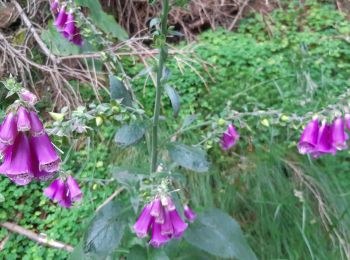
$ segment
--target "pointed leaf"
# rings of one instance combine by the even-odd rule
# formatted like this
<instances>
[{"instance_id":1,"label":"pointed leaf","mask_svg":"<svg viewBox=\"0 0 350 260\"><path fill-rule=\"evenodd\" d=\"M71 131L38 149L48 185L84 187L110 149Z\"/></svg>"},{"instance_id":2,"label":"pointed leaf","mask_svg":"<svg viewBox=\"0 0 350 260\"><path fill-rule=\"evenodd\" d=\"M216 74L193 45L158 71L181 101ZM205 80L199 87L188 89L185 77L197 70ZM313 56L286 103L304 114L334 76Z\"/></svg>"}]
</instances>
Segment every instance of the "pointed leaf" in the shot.
<instances>
[{"instance_id":1,"label":"pointed leaf","mask_svg":"<svg viewBox=\"0 0 350 260\"><path fill-rule=\"evenodd\" d=\"M113 75L109 75L110 87L111 98L114 99L118 100L122 100L121 103L123 105L131 107L132 105L132 96L130 92L127 89L122 81L117 77Z\"/></svg>"},{"instance_id":2,"label":"pointed leaf","mask_svg":"<svg viewBox=\"0 0 350 260\"><path fill-rule=\"evenodd\" d=\"M129 125L125 125L118 129L117 131L114 139L117 144L118 145L122 147L126 147L136 143L143 137L145 133L145 129L144 126L139 123L134 122Z\"/></svg>"},{"instance_id":3,"label":"pointed leaf","mask_svg":"<svg viewBox=\"0 0 350 260\"><path fill-rule=\"evenodd\" d=\"M124 230L127 225L127 215L125 211L123 213L123 206L118 202L112 201L102 208L96 215L93 219L87 232L84 242L84 254L89 253L96 254L100 256L107 256L113 252L119 245L122 238L124 234Z\"/></svg>"},{"instance_id":4,"label":"pointed leaf","mask_svg":"<svg viewBox=\"0 0 350 260\"><path fill-rule=\"evenodd\" d=\"M254 253L246 241L240 228L239 224L226 213L218 209L210 209L204 213L200 214L196 220L185 233L184 239L192 245L201 249L215 256L226 258L232 258L240 260L252 260L257 259Z\"/></svg>"},{"instance_id":5,"label":"pointed leaf","mask_svg":"<svg viewBox=\"0 0 350 260\"><path fill-rule=\"evenodd\" d=\"M209 163L207 160L207 156L205 151L197 147L193 147L180 143L172 143L168 146L168 150L171 160L173 161L184 168L198 172L207 172L209 168Z\"/></svg>"},{"instance_id":6,"label":"pointed leaf","mask_svg":"<svg viewBox=\"0 0 350 260\"><path fill-rule=\"evenodd\" d=\"M168 85L166 85L165 88L165 90L169 98L170 98L174 113L174 117L177 117L180 109L180 96L178 94L176 90Z\"/></svg>"}]
</instances>

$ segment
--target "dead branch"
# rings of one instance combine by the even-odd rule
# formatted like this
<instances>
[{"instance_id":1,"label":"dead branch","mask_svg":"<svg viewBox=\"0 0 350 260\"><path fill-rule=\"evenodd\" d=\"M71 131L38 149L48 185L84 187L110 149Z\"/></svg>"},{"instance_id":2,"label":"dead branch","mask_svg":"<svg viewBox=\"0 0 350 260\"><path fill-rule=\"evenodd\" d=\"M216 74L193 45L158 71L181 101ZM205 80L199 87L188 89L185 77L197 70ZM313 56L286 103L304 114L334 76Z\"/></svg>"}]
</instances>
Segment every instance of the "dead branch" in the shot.
<instances>
[{"instance_id":1,"label":"dead branch","mask_svg":"<svg viewBox=\"0 0 350 260\"><path fill-rule=\"evenodd\" d=\"M36 234L36 233L32 231L22 227L14 223L9 222L5 222L0 224L1 227L5 228L14 233L16 233L25 236L30 239L42 245L59 249L65 250L69 252L73 252L74 248L72 246L59 241L52 240L41 234Z\"/></svg>"},{"instance_id":2,"label":"dead branch","mask_svg":"<svg viewBox=\"0 0 350 260\"><path fill-rule=\"evenodd\" d=\"M123 191L126 189L123 187L122 187L118 189L110 196L101 204L99 205L95 211L96 212L97 212L116 197Z\"/></svg>"}]
</instances>

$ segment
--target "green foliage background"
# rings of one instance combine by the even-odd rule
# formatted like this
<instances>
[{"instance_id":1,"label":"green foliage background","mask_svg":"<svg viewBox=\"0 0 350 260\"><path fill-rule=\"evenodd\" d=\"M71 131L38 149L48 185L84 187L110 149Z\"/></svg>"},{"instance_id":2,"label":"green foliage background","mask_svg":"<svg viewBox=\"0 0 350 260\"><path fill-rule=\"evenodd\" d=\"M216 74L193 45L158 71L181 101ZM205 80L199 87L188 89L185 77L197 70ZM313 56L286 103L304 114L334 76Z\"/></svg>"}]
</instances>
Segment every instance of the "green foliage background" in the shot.
<instances>
[{"instance_id":1,"label":"green foliage background","mask_svg":"<svg viewBox=\"0 0 350 260\"><path fill-rule=\"evenodd\" d=\"M233 109L240 111L271 108L280 109L287 115L294 113L302 115L310 111L318 111L328 104L337 102L337 96L345 91L350 85L350 22L330 4L307 1L306 7L291 3L286 10L276 10L268 16L262 18L259 14L243 19L237 32L228 33L222 30L215 32L208 31L199 36L195 55L210 64L206 66L211 78L199 64L193 65L209 84L207 90L196 73L182 73L177 64L171 63L170 83L175 86L181 97L181 109L179 118L168 125L162 125L163 132L170 132L189 114L198 114L197 123L209 117L222 117L221 113L229 100ZM300 125L288 126L279 121L275 124L270 120L269 127L256 118L251 118L239 129L242 139L232 153L223 153L216 143L206 143L213 166L208 174L198 175L189 172L185 173L189 187L187 192L196 211L215 206L222 209L239 221L252 248L260 259L341 259L339 245L332 242L322 223L316 198L300 181L295 179L293 171L288 163L292 162L316 183L329 209L334 228L342 229L350 225L349 206L350 179L348 175L349 161L347 151L339 153L336 157L327 156L316 161L297 155L295 144L300 133ZM0 193L6 198L0 205L0 220L11 220L27 228L43 232L52 238L77 246L97 206L115 191L118 185L112 178L112 166L133 165L137 167L140 161L147 161L143 153L133 148L126 150L118 149L111 141L115 132L115 126L106 123L97 129L97 134L85 142L82 149L71 154L65 168L71 170L80 181L85 195L83 202L69 211L56 206L42 195L42 190L47 184L32 184L26 188L17 187L3 177L0 183ZM23 237L0 229L0 240L10 234L10 238L1 252L8 259L66 259L69 255L63 251L45 248ZM137 96L145 106L145 111L152 111L154 91L149 83L144 91L144 77L133 81ZM129 234L122 242L116 255L127 255L130 249L135 255L135 245L143 243ZM180 259L181 253L194 248L182 243L177 249L171 244L165 251L172 252L171 259ZM199 141L210 128L181 136L187 142ZM135 76L142 68L141 64L132 67L131 62L127 72ZM198 252L198 259L214 259L202 252ZM123 193L117 200L127 201L127 196ZM296 190L302 192L302 199L294 194ZM345 228L345 235L349 242L349 231ZM170 102L164 99L163 104L170 107ZM88 97L91 93L87 90L83 94ZM69 149L68 145L63 142L63 148Z\"/></svg>"}]
</instances>

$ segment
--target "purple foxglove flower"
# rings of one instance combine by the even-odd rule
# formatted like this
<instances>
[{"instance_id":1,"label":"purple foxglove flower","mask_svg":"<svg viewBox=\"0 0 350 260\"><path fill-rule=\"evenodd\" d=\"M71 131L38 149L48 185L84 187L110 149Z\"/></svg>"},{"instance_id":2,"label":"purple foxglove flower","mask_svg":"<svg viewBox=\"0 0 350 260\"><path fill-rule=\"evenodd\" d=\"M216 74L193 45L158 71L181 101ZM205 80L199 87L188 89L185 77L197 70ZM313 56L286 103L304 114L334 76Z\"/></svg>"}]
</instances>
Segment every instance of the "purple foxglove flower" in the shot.
<instances>
[{"instance_id":1,"label":"purple foxglove flower","mask_svg":"<svg viewBox=\"0 0 350 260\"><path fill-rule=\"evenodd\" d=\"M350 114L345 114L344 118L346 126L346 127L348 130L349 132L350 130Z\"/></svg>"},{"instance_id":2,"label":"purple foxglove flower","mask_svg":"<svg viewBox=\"0 0 350 260\"><path fill-rule=\"evenodd\" d=\"M65 24L64 28L62 32L63 35L66 39L71 40L75 34L76 33L76 29L74 16L73 12L69 12L67 18L67 20Z\"/></svg>"},{"instance_id":3,"label":"purple foxglove flower","mask_svg":"<svg viewBox=\"0 0 350 260\"><path fill-rule=\"evenodd\" d=\"M56 11L59 7L59 2L56 0L54 0L51 4L51 9L52 11Z\"/></svg>"},{"instance_id":4,"label":"purple foxglove flower","mask_svg":"<svg viewBox=\"0 0 350 260\"><path fill-rule=\"evenodd\" d=\"M158 198L156 199L152 202L152 206L151 213L150 211L151 216L156 217L156 218L160 216L161 212L163 207L162 208L161 200Z\"/></svg>"},{"instance_id":5,"label":"purple foxglove flower","mask_svg":"<svg viewBox=\"0 0 350 260\"><path fill-rule=\"evenodd\" d=\"M55 176L56 172L49 172L43 171L39 171L39 170L38 168L35 172L34 170L34 178L35 180L45 182L52 179Z\"/></svg>"},{"instance_id":6,"label":"purple foxglove flower","mask_svg":"<svg viewBox=\"0 0 350 260\"><path fill-rule=\"evenodd\" d=\"M17 130L22 132L29 131L31 128L30 120L28 111L23 107L22 106L18 108L17 115Z\"/></svg>"},{"instance_id":7,"label":"purple foxglove flower","mask_svg":"<svg viewBox=\"0 0 350 260\"><path fill-rule=\"evenodd\" d=\"M168 211L171 211L176 210L176 206L175 205L171 198L172 197L167 197L167 207Z\"/></svg>"},{"instance_id":8,"label":"purple foxglove flower","mask_svg":"<svg viewBox=\"0 0 350 260\"><path fill-rule=\"evenodd\" d=\"M164 209L164 222L161 226L161 235L170 235L170 236L174 233L174 229L171 220L170 215L168 209Z\"/></svg>"},{"instance_id":9,"label":"purple foxglove flower","mask_svg":"<svg viewBox=\"0 0 350 260\"><path fill-rule=\"evenodd\" d=\"M67 186L65 184L64 191L63 189L64 193L63 199L58 202L62 207L69 208L72 206L72 199L70 195L70 192Z\"/></svg>"},{"instance_id":10,"label":"purple foxglove flower","mask_svg":"<svg viewBox=\"0 0 350 260\"><path fill-rule=\"evenodd\" d=\"M15 139L17 135L16 116L15 115L13 112L10 112L5 118L0 128L0 142L7 145L12 145L15 141Z\"/></svg>"},{"instance_id":11,"label":"purple foxglove flower","mask_svg":"<svg viewBox=\"0 0 350 260\"><path fill-rule=\"evenodd\" d=\"M164 208L165 207L161 206L160 213L158 217L155 217L155 222L159 224L164 224Z\"/></svg>"},{"instance_id":12,"label":"purple foxglove flower","mask_svg":"<svg viewBox=\"0 0 350 260\"><path fill-rule=\"evenodd\" d=\"M44 126L43 125L36 112L34 111L30 111L29 115L30 119L31 127L30 134L35 137L40 136L44 134L45 134Z\"/></svg>"},{"instance_id":13,"label":"purple foxglove flower","mask_svg":"<svg viewBox=\"0 0 350 260\"><path fill-rule=\"evenodd\" d=\"M311 153L315 159L319 157L323 154L328 153L335 155L336 151L336 150L332 145L332 126L328 124L324 121L319 129L318 138L317 144L315 150L311 152Z\"/></svg>"},{"instance_id":14,"label":"purple foxglove flower","mask_svg":"<svg viewBox=\"0 0 350 260\"><path fill-rule=\"evenodd\" d=\"M184 205L184 214L187 219L191 222L192 222L196 219L197 215L196 214L188 205Z\"/></svg>"},{"instance_id":15,"label":"purple foxglove flower","mask_svg":"<svg viewBox=\"0 0 350 260\"><path fill-rule=\"evenodd\" d=\"M235 145L240 136L239 135L235 128L232 124L229 124L228 129L223 134L220 141L221 147L225 151L229 149Z\"/></svg>"},{"instance_id":16,"label":"purple foxglove flower","mask_svg":"<svg viewBox=\"0 0 350 260\"><path fill-rule=\"evenodd\" d=\"M20 185L27 185L33 178L33 166L30 154L30 147L29 142L27 136L23 133L19 133L13 146L11 146L6 150L5 157L3 163L0 167L0 172L4 174L17 184Z\"/></svg>"},{"instance_id":17,"label":"purple foxglove flower","mask_svg":"<svg viewBox=\"0 0 350 260\"><path fill-rule=\"evenodd\" d=\"M71 201L76 202L80 201L82 199L83 195L82 191L81 191L79 186L75 179L73 177L69 176L68 175L66 182L67 187L69 191L69 196L70 194Z\"/></svg>"},{"instance_id":18,"label":"purple foxglove flower","mask_svg":"<svg viewBox=\"0 0 350 260\"><path fill-rule=\"evenodd\" d=\"M50 139L46 133L44 135L31 137L30 140L30 144L38 160L39 164L39 171L53 172L57 172L59 169L59 165L61 161L60 157L57 154L52 144Z\"/></svg>"},{"instance_id":19,"label":"purple foxglove flower","mask_svg":"<svg viewBox=\"0 0 350 260\"><path fill-rule=\"evenodd\" d=\"M58 29L60 31L63 29L67 21L68 15L66 12L66 7L64 6L62 6L61 9L60 9L55 22L54 23L55 25Z\"/></svg>"},{"instance_id":20,"label":"purple foxglove flower","mask_svg":"<svg viewBox=\"0 0 350 260\"><path fill-rule=\"evenodd\" d=\"M152 236L150 242L149 242L153 247L158 248L169 241L170 239L171 238L167 235L162 235L161 232L161 224L157 223L154 222L152 228Z\"/></svg>"},{"instance_id":21,"label":"purple foxglove flower","mask_svg":"<svg viewBox=\"0 0 350 260\"><path fill-rule=\"evenodd\" d=\"M52 182L45 190L44 188L44 195L51 199L51 200L59 202L60 201L64 199L65 195L65 186L64 181L60 178L58 178Z\"/></svg>"},{"instance_id":22,"label":"purple foxglove flower","mask_svg":"<svg viewBox=\"0 0 350 260\"><path fill-rule=\"evenodd\" d=\"M174 232L173 236L176 238L180 238L185 230L187 229L188 225L188 224L183 221L177 211L178 210L172 210L174 211L169 211L171 221L173 226Z\"/></svg>"},{"instance_id":23,"label":"purple foxglove flower","mask_svg":"<svg viewBox=\"0 0 350 260\"><path fill-rule=\"evenodd\" d=\"M332 138L333 146L338 150L343 150L347 148L347 146L346 142L348 138L348 136L346 132L345 134L344 121L342 117L339 117L334 120L332 130Z\"/></svg>"},{"instance_id":24,"label":"purple foxglove flower","mask_svg":"<svg viewBox=\"0 0 350 260\"><path fill-rule=\"evenodd\" d=\"M318 137L319 127L318 119L315 119L307 124L302 134L298 144L298 149L300 154L305 154L310 153L314 151L317 144Z\"/></svg>"},{"instance_id":25,"label":"purple foxglove flower","mask_svg":"<svg viewBox=\"0 0 350 260\"><path fill-rule=\"evenodd\" d=\"M136 234L139 238L143 238L147 236L152 223L154 218L152 217L150 213L152 208L152 203L146 205L145 206L141 214L136 222L133 227L133 229L136 233Z\"/></svg>"},{"instance_id":26,"label":"purple foxglove flower","mask_svg":"<svg viewBox=\"0 0 350 260\"><path fill-rule=\"evenodd\" d=\"M19 97L24 101L28 103L33 106L38 102L38 100L37 96L32 93L29 91L25 89L24 89L19 93Z\"/></svg>"},{"instance_id":27,"label":"purple foxglove flower","mask_svg":"<svg viewBox=\"0 0 350 260\"><path fill-rule=\"evenodd\" d=\"M75 33L70 41L74 44L81 47L84 43L83 39L80 33L80 31L77 27L76 30L76 32Z\"/></svg>"}]
</instances>

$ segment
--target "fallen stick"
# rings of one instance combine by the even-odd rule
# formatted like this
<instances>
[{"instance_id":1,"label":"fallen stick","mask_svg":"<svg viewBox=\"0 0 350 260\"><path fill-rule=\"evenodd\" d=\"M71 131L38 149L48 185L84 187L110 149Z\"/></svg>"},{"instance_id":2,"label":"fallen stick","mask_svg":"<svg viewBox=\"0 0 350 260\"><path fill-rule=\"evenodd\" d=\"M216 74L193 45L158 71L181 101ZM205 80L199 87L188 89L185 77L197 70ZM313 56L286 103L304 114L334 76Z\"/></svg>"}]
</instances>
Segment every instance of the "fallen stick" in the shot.
<instances>
[{"instance_id":1,"label":"fallen stick","mask_svg":"<svg viewBox=\"0 0 350 260\"><path fill-rule=\"evenodd\" d=\"M100 205L99 205L95 211L96 212L97 212L103 207L111 201L123 191L124 191L124 189L126 188L122 187L117 190L109 197Z\"/></svg>"},{"instance_id":2,"label":"fallen stick","mask_svg":"<svg viewBox=\"0 0 350 260\"><path fill-rule=\"evenodd\" d=\"M0 227L1 227L5 228L12 232L15 233L25 236L30 239L42 245L54 248L59 249L65 250L69 252L73 252L74 249L73 246L63 243L59 241L52 240L48 238L45 236L37 234L34 232L30 230L24 228L14 223L8 222L3 222L5 223L0 223Z\"/></svg>"}]
</instances>

